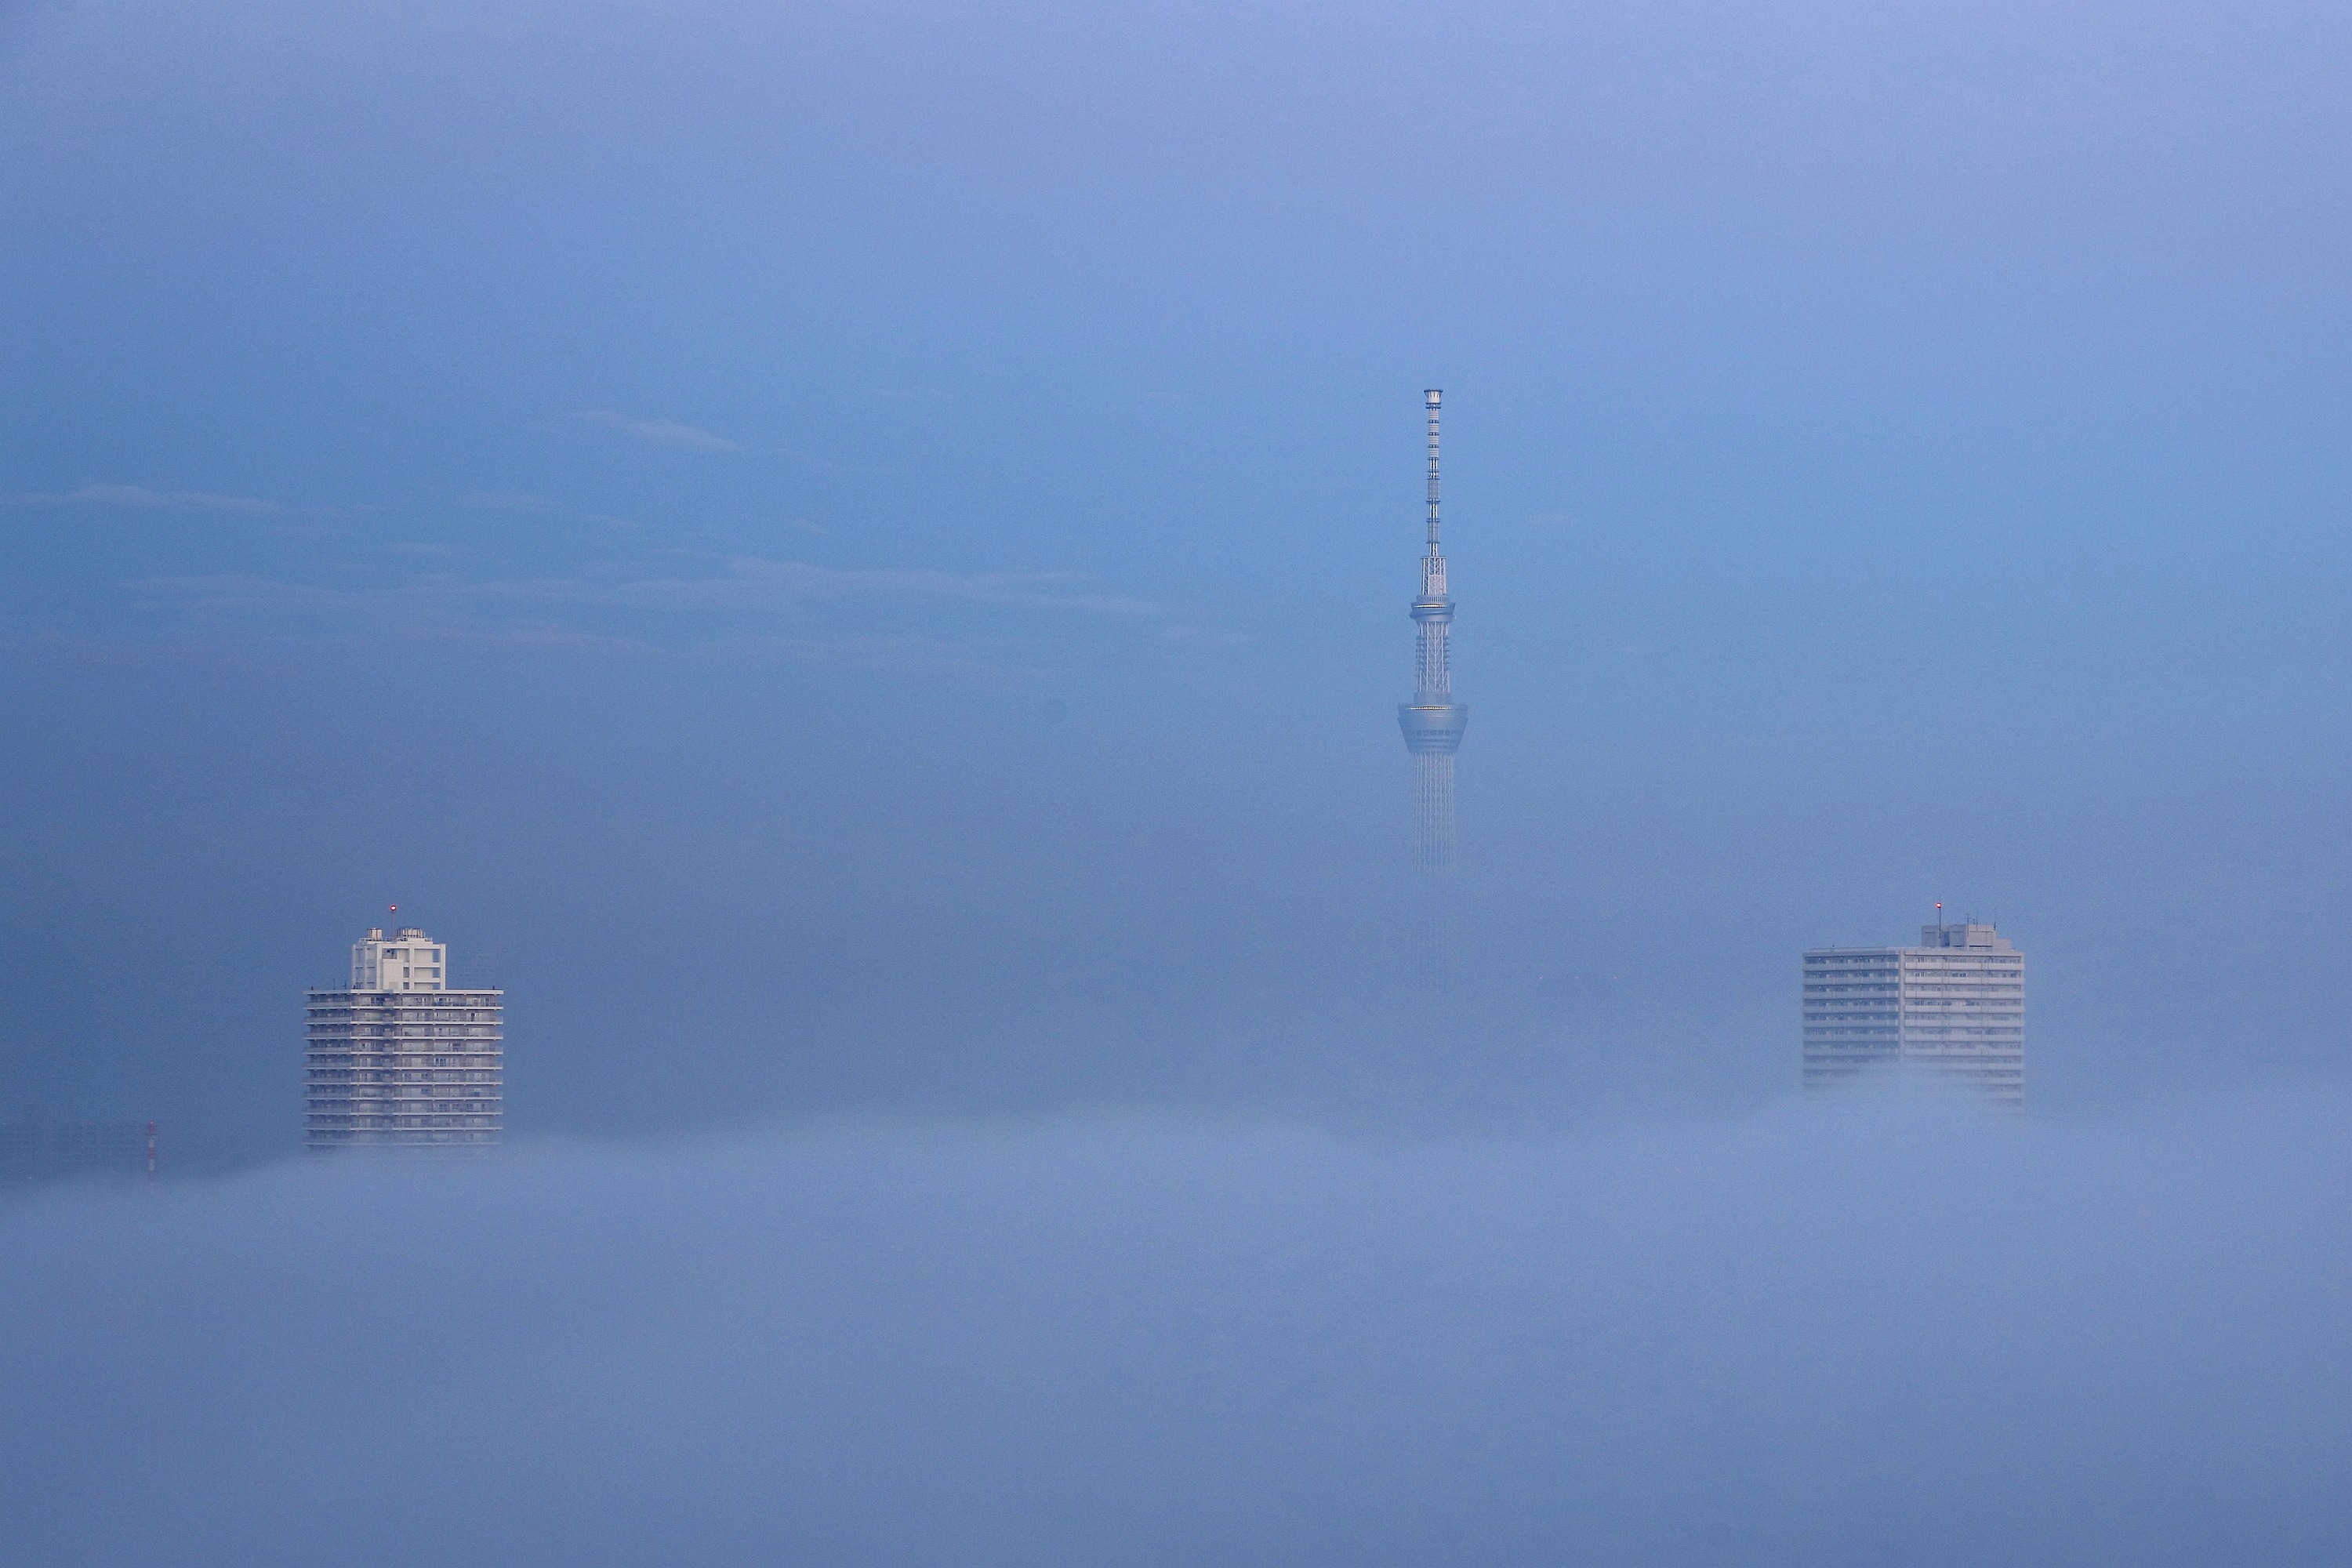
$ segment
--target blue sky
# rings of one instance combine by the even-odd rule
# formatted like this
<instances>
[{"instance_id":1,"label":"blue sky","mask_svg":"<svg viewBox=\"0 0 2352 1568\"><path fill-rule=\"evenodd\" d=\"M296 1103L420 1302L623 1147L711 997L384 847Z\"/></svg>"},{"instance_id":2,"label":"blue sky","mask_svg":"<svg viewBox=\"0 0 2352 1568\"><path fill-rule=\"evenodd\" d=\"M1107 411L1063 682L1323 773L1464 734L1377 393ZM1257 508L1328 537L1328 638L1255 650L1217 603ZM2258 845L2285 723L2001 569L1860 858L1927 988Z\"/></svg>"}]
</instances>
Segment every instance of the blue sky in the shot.
<instances>
[{"instance_id":1,"label":"blue sky","mask_svg":"<svg viewBox=\"0 0 2352 1568\"><path fill-rule=\"evenodd\" d=\"M1998 917L2032 957L2037 1091L2061 1108L2237 1077L2332 1072L2345 747L2344 19L2325 6L475 5L76 4L0 16L0 1089L89 1114L163 1114L217 1156L289 1145L298 989L334 977L355 931L394 900L514 997L513 1123L522 1131L624 1131L855 1107L1207 1103L1341 1116L1428 1110L1567 1120L1603 1106L1755 1103L1790 1086L1798 949L1902 938L1937 900ZM1412 1028L1404 763L1390 714L1406 677L1422 387L1445 387L1475 1001L1446 1031Z\"/></svg>"}]
</instances>

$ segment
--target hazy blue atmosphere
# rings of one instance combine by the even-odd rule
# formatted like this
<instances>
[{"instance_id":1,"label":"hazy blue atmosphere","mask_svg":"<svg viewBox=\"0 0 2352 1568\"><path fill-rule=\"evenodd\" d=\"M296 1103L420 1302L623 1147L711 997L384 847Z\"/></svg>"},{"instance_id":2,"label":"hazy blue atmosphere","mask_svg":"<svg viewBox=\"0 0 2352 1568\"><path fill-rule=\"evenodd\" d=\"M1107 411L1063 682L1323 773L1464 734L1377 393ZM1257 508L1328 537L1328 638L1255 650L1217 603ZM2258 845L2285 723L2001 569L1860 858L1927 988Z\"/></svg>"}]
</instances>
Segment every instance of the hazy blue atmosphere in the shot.
<instances>
[{"instance_id":1,"label":"hazy blue atmosphere","mask_svg":"<svg viewBox=\"0 0 2352 1568\"><path fill-rule=\"evenodd\" d=\"M6 1201L0 1383L5 1537L107 1563L2342 1563L2347 1416L2344 889L2350 884L2352 12L2321 4L806 4L0 0L0 1106L162 1121L177 1185ZM394 903L508 1000L507 1160L422 1177L299 1166L302 988L341 980L351 942ZM1910 940L1935 906L1996 920L2029 957L2029 1116L1996 1126L1931 1102L1797 1103L1798 952ZM1422 388L1444 388L1466 956L1450 1012L1418 996L1404 698L1420 525ZM378 1477L426 1487L418 1512L371 1509Z\"/></svg>"},{"instance_id":2,"label":"hazy blue atmosphere","mask_svg":"<svg viewBox=\"0 0 2352 1568\"><path fill-rule=\"evenodd\" d=\"M2317 6L1841 6L96 5L15 11L0 64L0 480L6 658L0 1089L85 1115L162 1115L187 1158L275 1155L293 1142L299 989L340 976L347 942L392 901L511 995L511 1130L613 1134L845 1109L1188 1104L1298 1113L1582 1114L1605 1100L1744 1107L1790 1083L1796 951L1906 939L1935 900L1997 918L2032 958L2036 1100L2085 1106L2219 1076L2335 1070L2351 551L2343 526L2347 19ZM1461 1030L1412 1039L1398 1017L1408 784L1391 710L1406 687L1422 386L1445 386L1457 665L1475 722L1459 767L1478 996Z\"/></svg>"},{"instance_id":3,"label":"hazy blue atmosphere","mask_svg":"<svg viewBox=\"0 0 2352 1568\"><path fill-rule=\"evenodd\" d=\"M1905 941L1936 899L1998 918L2034 962L2034 1081L2044 1106L2109 1100L2201 1074L2334 1069L2352 557L2343 530L2347 18L2329 7L1125 7L205 5L23 9L0 78L8 905L1 1078L79 1114L161 1114L189 1147L269 1155L292 1144L299 989L340 978L350 938L392 901L513 994L513 1130L614 1132L848 1107L1102 1103L1574 1114L1600 1096L1751 1103L1792 1078L1792 961L1806 944ZM1397 1023L1407 788L1391 707L1406 688L1422 385L1445 385L1460 682L1475 717L1460 773L1481 995L1471 1030L1412 1040Z\"/></svg>"}]
</instances>

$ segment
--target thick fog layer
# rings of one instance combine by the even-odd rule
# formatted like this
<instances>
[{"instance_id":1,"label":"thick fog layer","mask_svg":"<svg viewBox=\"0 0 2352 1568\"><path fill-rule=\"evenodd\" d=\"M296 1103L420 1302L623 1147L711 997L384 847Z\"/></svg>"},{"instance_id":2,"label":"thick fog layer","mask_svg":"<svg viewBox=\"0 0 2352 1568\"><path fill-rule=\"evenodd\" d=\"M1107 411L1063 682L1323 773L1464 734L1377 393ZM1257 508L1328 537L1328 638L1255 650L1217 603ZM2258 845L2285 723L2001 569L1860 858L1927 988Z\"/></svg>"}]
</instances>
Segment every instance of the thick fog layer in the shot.
<instances>
[{"instance_id":1,"label":"thick fog layer","mask_svg":"<svg viewBox=\"0 0 2352 1568\"><path fill-rule=\"evenodd\" d=\"M2341 1466L2352 1431L2352 1235L2343 1223L2352 1102L2242 1103L2098 1126L2006 1121L1904 1099L1783 1106L1748 1121L1552 1142L1359 1145L1269 1125L1094 1121L1010 1128L843 1130L648 1151L541 1147L469 1171L288 1166L209 1185L52 1194L0 1213L0 1511L15 1561L66 1564L687 1564L2178 1563L2343 1562L2352 1543Z\"/></svg>"}]
</instances>

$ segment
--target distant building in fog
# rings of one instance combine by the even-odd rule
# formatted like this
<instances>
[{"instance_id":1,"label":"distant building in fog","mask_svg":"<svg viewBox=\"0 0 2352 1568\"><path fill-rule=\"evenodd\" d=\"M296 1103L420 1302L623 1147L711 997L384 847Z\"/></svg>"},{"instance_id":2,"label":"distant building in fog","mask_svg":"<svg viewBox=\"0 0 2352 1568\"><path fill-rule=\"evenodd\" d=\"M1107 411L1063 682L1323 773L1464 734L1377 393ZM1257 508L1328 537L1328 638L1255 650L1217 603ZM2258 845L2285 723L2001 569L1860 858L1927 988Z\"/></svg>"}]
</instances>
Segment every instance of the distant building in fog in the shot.
<instances>
[{"instance_id":1,"label":"distant building in fog","mask_svg":"<svg viewBox=\"0 0 2352 1568\"><path fill-rule=\"evenodd\" d=\"M402 928L390 936L373 927L352 946L348 986L308 993L306 1147L314 1152L357 1146L488 1146L498 1142L502 1122L502 991L449 989L446 949L415 928Z\"/></svg>"},{"instance_id":2,"label":"distant building in fog","mask_svg":"<svg viewBox=\"0 0 2352 1568\"><path fill-rule=\"evenodd\" d=\"M1802 1063L1807 1088L1824 1087L1874 1067L1905 1064L1930 1068L1977 1083L2001 1103L2021 1108L2024 1089L2024 978L2022 956L1988 923L1927 924L1919 947L1826 948L1806 952L1802 963Z\"/></svg>"},{"instance_id":3,"label":"distant building in fog","mask_svg":"<svg viewBox=\"0 0 2352 1568\"><path fill-rule=\"evenodd\" d=\"M56 1116L37 1105L26 1105L19 1123L0 1124L0 1184L96 1176L152 1176L155 1167L157 1124L152 1121L80 1121Z\"/></svg>"}]
</instances>

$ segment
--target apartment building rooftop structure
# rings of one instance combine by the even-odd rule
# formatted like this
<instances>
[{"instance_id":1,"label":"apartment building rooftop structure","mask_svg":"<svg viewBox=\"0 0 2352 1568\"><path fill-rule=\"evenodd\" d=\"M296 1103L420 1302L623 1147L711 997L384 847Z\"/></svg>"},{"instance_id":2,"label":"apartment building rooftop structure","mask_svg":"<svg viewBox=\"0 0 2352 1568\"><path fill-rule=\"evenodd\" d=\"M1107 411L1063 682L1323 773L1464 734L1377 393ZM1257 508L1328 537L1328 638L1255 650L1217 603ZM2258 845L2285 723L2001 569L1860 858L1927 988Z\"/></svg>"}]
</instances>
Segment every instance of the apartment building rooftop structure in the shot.
<instances>
[{"instance_id":1,"label":"apartment building rooftop structure","mask_svg":"<svg viewBox=\"0 0 2352 1568\"><path fill-rule=\"evenodd\" d=\"M2024 1101L2024 956L1988 921L1939 921L1923 926L1917 947L1822 948L1807 951L1801 967L1803 1082L1810 1089L1822 1089L1875 1068L1905 1067L1932 1070L1972 1083L2005 1107L2021 1108Z\"/></svg>"},{"instance_id":2,"label":"apartment building rooftop structure","mask_svg":"<svg viewBox=\"0 0 2352 1568\"><path fill-rule=\"evenodd\" d=\"M446 948L414 926L386 933L373 927L351 948L350 983L341 988L310 990L307 998L305 1147L313 1153L356 1147L463 1152L494 1147L502 1130L503 991L451 987Z\"/></svg>"}]
</instances>

